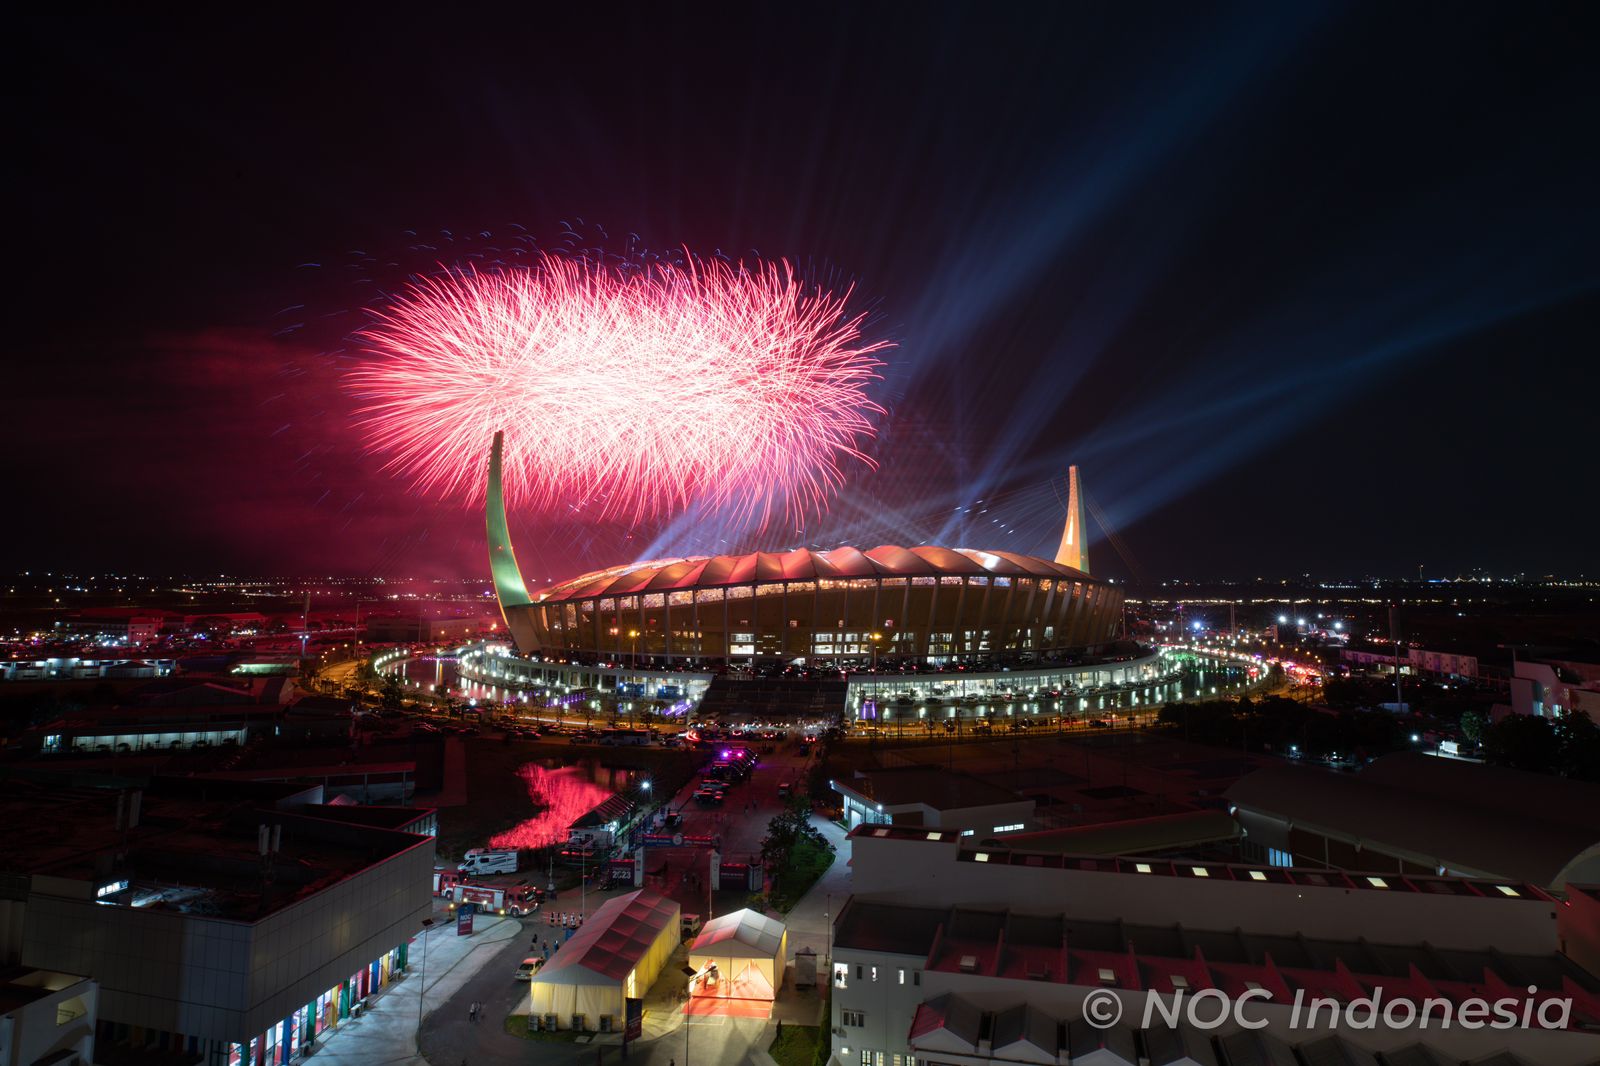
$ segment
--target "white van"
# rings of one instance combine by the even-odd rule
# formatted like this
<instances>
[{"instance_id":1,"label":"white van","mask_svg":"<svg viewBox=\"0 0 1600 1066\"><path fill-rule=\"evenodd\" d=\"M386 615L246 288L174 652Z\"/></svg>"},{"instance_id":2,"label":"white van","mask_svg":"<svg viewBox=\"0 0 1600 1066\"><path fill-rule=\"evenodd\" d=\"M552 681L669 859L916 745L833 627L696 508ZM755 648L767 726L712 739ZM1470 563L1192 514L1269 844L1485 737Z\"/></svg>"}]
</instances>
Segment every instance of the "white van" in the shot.
<instances>
[{"instance_id":1,"label":"white van","mask_svg":"<svg viewBox=\"0 0 1600 1066\"><path fill-rule=\"evenodd\" d=\"M500 850L470 849L458 867L459 872L464 875L479 875L495 873L515 873L518 869L519 853L515 850Z\"/></svg>"}]
</instances>

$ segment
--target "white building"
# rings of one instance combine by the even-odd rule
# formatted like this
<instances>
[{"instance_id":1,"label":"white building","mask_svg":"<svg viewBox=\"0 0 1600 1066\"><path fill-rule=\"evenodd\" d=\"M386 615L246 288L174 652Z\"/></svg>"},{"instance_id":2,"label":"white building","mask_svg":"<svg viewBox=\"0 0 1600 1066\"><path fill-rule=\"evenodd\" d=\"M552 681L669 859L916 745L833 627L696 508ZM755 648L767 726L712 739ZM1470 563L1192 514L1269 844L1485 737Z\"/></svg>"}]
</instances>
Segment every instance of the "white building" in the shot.
<instances>
[{"instance_id":1,"label":"white building","mask_svg":"<svg viewBox=\"0 0 1600 1066\"><path fill-rule=\"evenodd\" d=\"M832 1059L841 1066L908 1066L993 1063L1296 1062L1295 1053L1337 1055L1329 1061L1369 1062L1373 1053L1399 1054L1420 1041L1445 1061L1473 1060L1486 1050L1482 1031L1356 1027L1329 1006L1315 1027L1295 1026L1291 1013L1297 997L1343 1006L1367 997L1454 1012L1489 991L1557 1025L1493 1033L1493 1039L1527 1062L1562 1066L1593 1061L1600 1052L1600 982L1561 952L1555 901L1531 884L1290 870L1209 863L1079 857L972 845L949 832L870 826L852 832L855 893L835 921L830 969ZM1228 1004L1248 1003L1267 1029L1252 1033L1231 1022L1217 1029L1167 1023L1151 1002L1167 1010L1204 990ZM1103 1030L1086 1022L1089 997L1111 997L1123 1020ZM993 900L1023 901L1004 909Z\"/></svg>"},{"instance_id":2,"label":"white building","mask_svg":"<svg viewBox=\"0 0 1600 1066\"><path fill-rule=\"evenodd\" d=\"M1540 662L1517 660L1510 683L1513 713L1553 718L1575 710L1587 712L1593 720L1600 722L1600 666L1573 662Z\"/></svg>"},{"instance_id":3,"label":"white building","mask_svg":"<svg viewBox=\"0 0 1600 1066\"><path fill-rule=\"evenodd\" d=\"M95 982L82 976L13 966L0 972L0 1066L89 1066L94 1060L97 989Z\"/></svg>"},{"instance_id":4,"label":"white building","mask_svg":"<svg viewBox=\"0 0 1600 1066\"><path fill-rule=\"evenodd\" d=\"M963 774L927 767L908 767L872 771L848 781L836 779L829 784L842 797L845 823L850 829L865 824L893 824L946 829L981 837L1033 829L1036 802L997 785Z\"/></svg>"}]
</instances>

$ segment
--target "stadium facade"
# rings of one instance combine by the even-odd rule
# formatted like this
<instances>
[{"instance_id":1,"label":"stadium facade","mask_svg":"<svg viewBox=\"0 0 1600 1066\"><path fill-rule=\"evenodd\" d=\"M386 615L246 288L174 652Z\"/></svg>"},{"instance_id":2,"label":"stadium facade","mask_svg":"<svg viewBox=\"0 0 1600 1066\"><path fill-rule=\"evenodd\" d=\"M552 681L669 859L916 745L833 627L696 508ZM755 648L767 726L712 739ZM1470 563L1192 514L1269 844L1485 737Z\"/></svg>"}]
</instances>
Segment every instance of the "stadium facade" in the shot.
<instances>
[{"instance_id":1,"label":"stadium facade","mask_svg":"<svg viewBox=\"0 0 1600 1066\"><path fill-rule=\"evenodd\" d=\"M684 668L702 664L804 661L820 663L890 659L942 666L1016 661L1041 664L1071 662L1116 640L1121 626L1123 595L1113 584L1091 577L1084 541L1084 506L1076 468L1070 471L1068 513L1055 560L1007 552L925 546L765 552L640 562L585 574L530 595L516 562L508 531L502 476L502 438L497 433L491 453L487 489L487 529L495 591L508 631L520 654L663 664Z\"/></svg>"}]
</instances>

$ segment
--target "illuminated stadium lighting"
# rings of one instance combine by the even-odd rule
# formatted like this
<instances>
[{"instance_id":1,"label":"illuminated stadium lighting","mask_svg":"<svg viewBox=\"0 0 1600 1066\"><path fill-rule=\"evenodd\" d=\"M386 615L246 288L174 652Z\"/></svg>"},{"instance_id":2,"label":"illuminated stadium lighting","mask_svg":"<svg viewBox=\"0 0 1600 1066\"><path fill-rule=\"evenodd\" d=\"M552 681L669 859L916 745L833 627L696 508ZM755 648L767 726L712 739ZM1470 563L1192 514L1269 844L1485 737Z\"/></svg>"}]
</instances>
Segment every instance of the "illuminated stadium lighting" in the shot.
<instances>
[{"instance_id":1,"label":"illuminated stadium lighting","mask_svg":"<svg viewBox=\"0 0 1600 1066\"><path fill-rule=\"evenodd\" d=\"M1084 504L1074 466L1062 543L1054 560L1008 552L921 545L718 555L637 562L588 573L530 594L511 548L503 482L503 434L494 435L486 493L491 572L508 631L523 655L556 651L605 659L639 658L686 662L772 661L904 658L949 661L1008 653L1054 653L1086 649L1115 640L1122 618L1123 590L1090 575L1081 536ZM1001 648L989 644L990 634L1004 634Z\"/></svg>"}]
</instances>

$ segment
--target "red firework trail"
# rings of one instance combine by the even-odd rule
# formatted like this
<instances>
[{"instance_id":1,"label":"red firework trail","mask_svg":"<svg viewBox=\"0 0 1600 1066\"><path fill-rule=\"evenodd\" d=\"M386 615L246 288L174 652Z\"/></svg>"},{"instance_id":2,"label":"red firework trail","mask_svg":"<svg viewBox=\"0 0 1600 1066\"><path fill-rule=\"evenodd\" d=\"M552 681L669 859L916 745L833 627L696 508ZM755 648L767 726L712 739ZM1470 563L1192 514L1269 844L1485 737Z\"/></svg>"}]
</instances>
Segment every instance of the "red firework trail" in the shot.
<instances>
[{"instance_id":1,"label":"red firework trail","mask_svg":"<svg viewBox=\"0 0 1600 1066\"><path fill-rule=\"evenodd\" d=\"M628 271L543 254L531 268L484 274L462 270L414 283L360 335L371 358L347 376L347 385L365 402L358 415L372 447L387 455L386 468L410 479L415 488L442 497L482 502L484 460L493 433L504 429L509 488L516 503L544 508L596 507L600 517L638 521L700 504L767 521L779 512L794 518L822 508L843 480L841 463L866 459L859 446L873 435L871 416L882 411L865 394L882 364L874 355L890 345L863 341L860 316L846 313L849 291L837 294L804 286L786 262L733 265L695 259Z\"/></svg>"},{"instance_id":2,"label":"red firework trail","mask_svg":"<svg viewBox=\"0 0 1600 1066\"><path fill-rule=\"evenodd\" d=\"M550 770L530 762L517 771L526 783L531 799L545 808L540 814L492 837L489 846L496 848L538 848L566 841L570 825L612 795L611 791L584 779L576 766Z\"/></svg>"}]
</instances>

